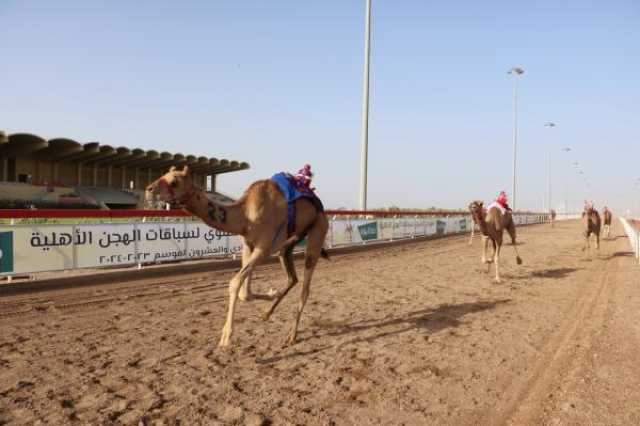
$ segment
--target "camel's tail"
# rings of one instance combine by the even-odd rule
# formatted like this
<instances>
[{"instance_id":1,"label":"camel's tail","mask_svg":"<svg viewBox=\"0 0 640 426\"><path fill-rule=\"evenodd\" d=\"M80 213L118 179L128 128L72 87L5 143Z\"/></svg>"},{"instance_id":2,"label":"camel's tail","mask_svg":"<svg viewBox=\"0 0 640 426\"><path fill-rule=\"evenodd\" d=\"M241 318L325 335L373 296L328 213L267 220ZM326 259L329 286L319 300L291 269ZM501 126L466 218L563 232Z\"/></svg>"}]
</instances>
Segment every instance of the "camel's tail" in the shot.
<instances>
[{"instance_id":1,"label":"camel's tail","mask_svg":"<svg viewBox=\"0 0 640 426\"><path fill-rule=\"evenodd\" d=\"M328 253L323 247L321 250L321 257L327 260L330 260L330 258Z\"/></svg>"}]
</instances>

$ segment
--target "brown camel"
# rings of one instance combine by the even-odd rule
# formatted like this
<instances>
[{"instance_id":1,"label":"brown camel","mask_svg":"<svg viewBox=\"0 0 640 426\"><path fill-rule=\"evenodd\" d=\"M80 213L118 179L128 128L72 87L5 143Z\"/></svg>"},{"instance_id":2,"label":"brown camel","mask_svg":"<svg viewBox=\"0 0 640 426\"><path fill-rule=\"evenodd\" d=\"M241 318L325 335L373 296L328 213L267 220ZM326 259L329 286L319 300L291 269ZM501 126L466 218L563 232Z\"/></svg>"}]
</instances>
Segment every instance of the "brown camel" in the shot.
<instances>
[{"instance_id":1,"label":"brown camel","mask_svg":"<svg viewBox=\"0 0 640 426\"><path fill-rule=\"evenodd\" d=\"M518 253L516 245L516 235L515 224L509 210L504 213L496 206L490 206L488 210L485 210L482 201L474 201L470 203L469 208L475 224L477 224L479 229L483 236L483 242L482 263L487 265L489 270L491 261L486 259L487 246L490 239L494 248L493 259L495 266L495 278L496 282L500 282L499 267L499 260L500 252L503 240L503 231L506 229L510 236L516 255L516 260L518 265L523 263Z\"/></svg>"},{"instance_id":2,"label":"brown camel","mask_svg":"<svg viewBox=\"0 0 640 426\"><path fill-rule=\"evenodd\" d=\"M612 219L612 214L610 210L605 206L603 209L603 220L604 224L603 231L605 238L608 239L610 238L610 230Z\"/></svg>"},{"instance_id":3,"label":"brown camel","mask_svg":"<svg viewBox=\"0 0 640 426\"><path fill-rule=\"evenodd\" d=\"M260 180L253 183L236 202L229 204L221 204L210 200L202 189L195 187L186 167L182 171L176 170L173 166L169 172L148 186L146 194L147 200L157 197L171 204L179 204L188 212L202 219L207 225L226 232L239 235L243 238L242 268L231 280L229 286L229 307L219 346L228 346L233 332L233 322L237 299L247 301L256 298L274 300L264 317L264 321L268 319L282 299L298 282L293 256L293 250L296 243L307 237L304 275L299 306L288 339L289 344L295 343L300 318L309 295L311 278L319 257L329 258L323 246L328 229L328 221L324 213L320 211L307 199L301 198L295 202L296 212L295 229L293 235L287 236L288 206L283 194L276 183L271 180ZM263 295L253 294L250 287L251 275L257 265L272 253L277 253L281 263L288 276L288 284L284 291Z\"/></svg>"},{"instance_id":4,"label":"brown camel","mask_svg":"<svg viewBox=\"0 0 640 426\"><path fill-rule=\"evenodd\" d=\"M582 215L583 234L585 238L585 244L582 250L590 249L590 235L593 234L596 236L596 249L599 250L599 246L601 225L601 221L600 216L598 212L594 207L590 205L586 205Z\"/></svg>"},{"instance_id":5,"label":"brown camel","mask_svg":"<svg viewBox=\"0 0 640 426\"><path fill-rule=\"evenodd\" d=\"M551 227L554 227L554 225L556 217L556 211L553 209L551 209L549 214Z\"/></svg>"}]
</instances>

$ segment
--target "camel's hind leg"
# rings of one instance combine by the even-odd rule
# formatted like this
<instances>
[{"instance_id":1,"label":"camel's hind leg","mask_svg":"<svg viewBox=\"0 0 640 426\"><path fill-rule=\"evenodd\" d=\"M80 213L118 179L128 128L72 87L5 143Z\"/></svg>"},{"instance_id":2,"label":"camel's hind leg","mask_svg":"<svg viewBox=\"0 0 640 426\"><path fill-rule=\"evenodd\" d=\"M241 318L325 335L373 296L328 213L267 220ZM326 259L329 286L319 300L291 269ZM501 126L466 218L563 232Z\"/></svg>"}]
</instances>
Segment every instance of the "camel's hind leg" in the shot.
<instances>
[{"instance_id":1,"label":"camel's hind leg","mask_svg":"<svg viewBox=\"0 0 640 426\"><path fill-rule=\"evenodd\" d=\"M308 235L307 249L305 255L305 267L301 293L300 303L296 314L295 319L288 338L288 343L291 344L295 343L300 319L308 298L310 290L310 284L314 270L321 255L328 227L328 223L325 215L320 215Z\"/></svg>"},{"instance_id":2,"label":"camel's hind leg","mask_svg":"<svg viewBox=\"0 0 640 426\"><path fill-rule=\"evenodd\" d=\"M519 255L516 244L516 230L515 226L513 222L512 221L510 225L507 229L508 234L509 233L512 243L512 245L515 251L516 255L516 260L518 265L522 265L522 260Z\"/></svg>"},{"instance_id":3,"label":"camel's hind leg","mask_svg":"<svg viewBox=\"0 0 640 426\"><path fill-rule=\"evenodd\" d=\"M229 286L229 304L226 321L222 331L221 338L218 345L222 347L229 345L233 330L233 321L237 299L241 287L246 278L251 275L252 272L256 265L267 255L268 251L260 248L256 248L252 252L246 264L231 280Z\"/></svg>"},{"instance_id":4,"label":"camel's hind leg","mask_svg":"<svg viewBox=\"0 0 640 426\"><path fill-rule=\"evenodd\" d=\"M281 301L294 286L298 283L298 279L293 258L293 254L294 246L289 246L280 257L280 261L288 277L288 284L284 291L279 293L268 311L264 315L263 319L267 321L273 313Z\"/></svg>"}]
</instances>

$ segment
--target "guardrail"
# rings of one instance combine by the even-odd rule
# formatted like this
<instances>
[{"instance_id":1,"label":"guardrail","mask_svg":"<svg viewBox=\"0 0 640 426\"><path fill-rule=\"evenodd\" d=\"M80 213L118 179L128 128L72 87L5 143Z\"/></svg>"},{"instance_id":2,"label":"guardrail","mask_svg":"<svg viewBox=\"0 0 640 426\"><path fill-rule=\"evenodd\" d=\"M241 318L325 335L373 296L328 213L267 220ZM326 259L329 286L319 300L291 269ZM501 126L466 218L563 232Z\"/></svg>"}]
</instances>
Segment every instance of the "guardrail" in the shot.
<instances>
[{"instance_id":1,"label":"guardrail","mask_svg":"<svg viewBox=\"0 0 640 426\"><path fill-rule=\"evenodd\" d=\"M640 264L640 221L635 221L631 219L631 223L624 218L620 217L620 220L625 230L625 232L629 239L634 255Z\"/></svg>"},{"instance_id":2,"label":"guardrail","mask_svg":"<svg viewBox=\"0 0 640 426\"><path fill-rule=\"evenodd\" d=\"M172 261L235 256L242 252L242 241L240 237L212 229L182 210L5 210L0 210L0 218L23 219L43 219L94 218L114 221L99 223L14 223L0 226L0 275L7 276L59 270L121 266L137 266ZM399 212L329 210L330 226L326 241L327 248L424 237L437 237L471 231L472 222L469 213L462 211ZM542 223L548 220L547 214L519 212L513 215L517 225ZM169 218L185 218L182 222L168 221ZM145 218L154 218L160 220L148 222ZM141 221L122 221L128 218Z\"/></svg>"}]
</instances>

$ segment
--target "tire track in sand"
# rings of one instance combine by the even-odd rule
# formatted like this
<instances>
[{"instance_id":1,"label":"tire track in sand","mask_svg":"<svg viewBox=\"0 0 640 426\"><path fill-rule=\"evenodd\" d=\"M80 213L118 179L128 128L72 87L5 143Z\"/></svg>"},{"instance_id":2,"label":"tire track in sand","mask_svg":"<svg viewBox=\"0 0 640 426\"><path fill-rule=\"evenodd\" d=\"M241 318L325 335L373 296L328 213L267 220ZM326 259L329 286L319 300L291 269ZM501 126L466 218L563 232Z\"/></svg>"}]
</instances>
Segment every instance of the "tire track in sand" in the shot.
<instances>
[{"instance_id":1,"label":"tire track in sand","mask_svg":"<svg viewBox=\"0 0 640 426\"><path fill-rule=\"evenodd\" d=\"M505 389L504 394L506 399L484 418L481 424L516 425L528 425L541 424L550 404L554 402L554 390L578 357L583 358L591 347L591 341L595 332L605 321L611 286L609 285L611 267L619 265L616 258L607 260L597 259L592 269L596 278L584 282L584 294L573 304L561 326L548 340L544 348L536 357L534 365L520 378Z\"/></svg>"}]
</instances>

